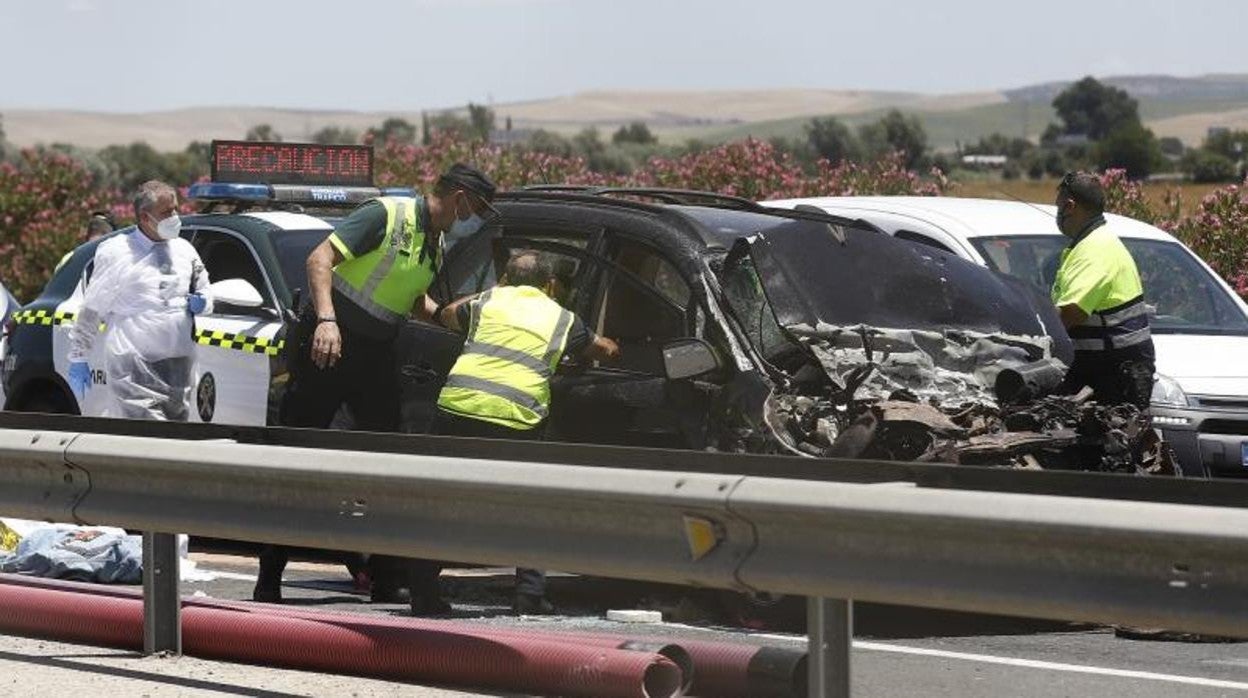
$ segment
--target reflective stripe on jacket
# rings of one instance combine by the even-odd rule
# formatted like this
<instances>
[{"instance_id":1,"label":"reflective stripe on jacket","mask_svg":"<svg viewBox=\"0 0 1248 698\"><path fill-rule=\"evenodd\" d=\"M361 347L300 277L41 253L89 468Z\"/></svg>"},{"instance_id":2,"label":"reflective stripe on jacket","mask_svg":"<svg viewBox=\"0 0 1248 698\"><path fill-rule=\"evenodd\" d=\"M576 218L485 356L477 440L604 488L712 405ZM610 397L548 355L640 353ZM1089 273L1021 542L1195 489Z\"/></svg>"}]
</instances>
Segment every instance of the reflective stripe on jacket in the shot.
<instances>
[{"instance_id":1,"label":"reflective stripe on jacket","mask_svg":"<svg viewBox=\"0 0 1248 698\"><path fill-rule=\"evenodd\" d=\"M534 429L548 416L550 401L550 380L563 353L575 316L536 288L528 286L501 286L488 291L472 302L470 327L463 350L450 372L438 400L439 407L448 412L517 429Z\"/></svg>"},{"instance_id":2,"label":"reflective stripe on jacket","mask_svg":"<svg viewBox=\"0 0 1248 698\"><path fill-rule=\"evenodd\" d=\"M422 255L426 234L421 227L417 199L409 197L381 197L376 200L385 208L387 219L385 237L376 249L352 259L345 260L334 267L333 288L373 317L387 324L397 325L405 319L418 299L424 294L432 282L440 260L440 250L434 259Z\"/></svg>"},{"instance_id":3,"label":"reflective stripe on jacket","mask_svg":"<svg viewBox=\"0 0 1248 698\"><path fill-rule=\"evenodd\" d=\"M1101 218L1098 225L1063 252L1052 291L1053 302L1060 307L1071 304L1077 305L1088 315L1081 324L1068 330L1077 351L1109 351L1138 345L1150 340L1151 336L1147 306L1144 301L1142 285L1137 267L1128 249Z\"/></svg>"}]
</instances>

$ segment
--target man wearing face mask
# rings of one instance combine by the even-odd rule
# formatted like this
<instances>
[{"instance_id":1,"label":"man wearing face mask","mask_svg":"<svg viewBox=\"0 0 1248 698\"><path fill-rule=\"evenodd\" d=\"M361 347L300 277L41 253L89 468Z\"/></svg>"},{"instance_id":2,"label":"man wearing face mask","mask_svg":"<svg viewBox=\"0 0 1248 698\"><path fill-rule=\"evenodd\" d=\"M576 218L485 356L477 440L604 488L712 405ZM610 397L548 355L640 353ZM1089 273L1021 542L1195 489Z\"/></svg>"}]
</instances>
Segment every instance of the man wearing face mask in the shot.
<instances>
[{"instance_id":1,"label":"man wearing face mask","mask_svg":"<svg viewBox=\"0 0 1248 698\"><path fill-rule=\"evenodd\" d=\"M1154 349L1140 275L1132 256L1108 224L1103 214L1104 193L1098 178L1089 172L1067 173L1059 185L1056 199L1058 228L1072 240L1063 252L1052 290L1052 299L1074 344L1075 358L1063 384L1063 391L1071 394L1086 386L1093 388L1093 399L1102 404L1132 403L1145 410L1150 404L1154 369Z\"/></svg>"},{"instance_id":2,"label":"man wearing face mask","mask_svg":"<svg viewBox=\"0 0 1248 698\"><path fill-rule=\"evenodd\" d=\"M398 431L400 412L400 385L396 375L395 339L410 313L425 321L431 318L437 305L426 294L441 264L443 236L461 239L477 231L496 211L491 203L497 186L477 169L457 162L440 176L432 192L426 197L381 197L357 207L306 260L311 299L292 335L291 377L280 411L280 421L285 426L327 428L342 405L349 406L356 430ZM374 601L403 601L407 598L402 586L406 574L394 557L372 556ZM272 545L261 552L261 572L253 594L257 600L280 601L281 572L287 560L287 550Z\"/></svg>"},{"instance_id":3,"label":"man wearing face mask","mask_svg":"<svg viewBox=\"0 0 1248 698\"><path fill-rule=\"evenodd\" d=\"M199 255L189 243L179 237L181 222L177 212L177 193L169 184L151 180L140 187L133 200L136 227L103 242L95 251L92 276L84 291L82 303L70 331L68 382L82 405L88 390L106 390L107 398L97 413L122 418L186 421L190 402L191 356L194 348L192 315L211 311L212 299L208 293L209 277ZM94 367L103 372L104 384L94 389L88 360L102 324L104 328L103 365Z\"/></svg>"}]
</instances>

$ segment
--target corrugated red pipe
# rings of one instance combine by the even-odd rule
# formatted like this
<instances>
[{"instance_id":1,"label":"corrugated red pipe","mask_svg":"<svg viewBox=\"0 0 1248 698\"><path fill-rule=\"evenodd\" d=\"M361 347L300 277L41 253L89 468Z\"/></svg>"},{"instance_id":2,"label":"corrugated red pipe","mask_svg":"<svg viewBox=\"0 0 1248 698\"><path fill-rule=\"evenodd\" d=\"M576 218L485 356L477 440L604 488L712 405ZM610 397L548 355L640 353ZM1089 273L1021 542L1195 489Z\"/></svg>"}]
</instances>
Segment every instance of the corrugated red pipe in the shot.
<instances>
[{"instance_id":1,"label":"corrugated red pipe","mask_svg":"<svg viewBox=\"0 0 1248 698\"><path fill-rule=\"evenodd\" d=\"M657 652L671 659L686 672L684 689L688 695L724 698L779 698L807 696L807 654L802 650L750 645L728 642L679 639L660 644L657 637L616 634L526 630L514 628L483 628L478 624L433 619L368 617L365 622L451 630L468 633L486 631L495 636L536 637L558 642L590 643L600 647L630 647ZM191 599L190 603L203 603L250 612L274 613L312 619L324 619L328 616L356 618L357 614L311 611L279 605L221 600Z\"/></svg>"},{"instance_id":2,"label":"corrugated red pipe","mask_svg":"<svg viewBox=\"0 0 1248 698\"><path fill-rule=\"evenodd\" d=\"M680 639L660 651L684 670L690 660L694 669L685 675L685 691L692 695L737 698L806 695L806 653L800 650L757 646L725 642ZM191 597L184 599L184 604L229 609L245 612L273 614L329 622L339 619L363 623L411 628L448 629L458 632L534 638L556 642L591 642L598 647L618 647L628 643L640 643L642 649L656 642L654 637L591 633L568 633L557 631L529 631L511 628L485 628L476 624L433 619L373 617L343 612L320 612L279 605ZM86 593L140 598L141 592L133 589L0 574L0 582L78 591Z\"/></svg>"},{"instance_id":3,"label":"corrugated red pipe","mask_svg":"<svg viewBox=\"0 0 1248 698\"><path fill-rule=\"evenodd\" d=\"M486 632L465 633L457 630L362 622L357 617L325 619L270 613L245 613L235 609L192 603L183 607L183 644L185 653L201 657L473 687L562 695L640 697L679 696L682 679L678 666L657 654L509 636L492 637ZM142 647L142 600L115 595L77 593L31 585L0 584L0 631L134 649Z\"/></svg>"}]
</instances>

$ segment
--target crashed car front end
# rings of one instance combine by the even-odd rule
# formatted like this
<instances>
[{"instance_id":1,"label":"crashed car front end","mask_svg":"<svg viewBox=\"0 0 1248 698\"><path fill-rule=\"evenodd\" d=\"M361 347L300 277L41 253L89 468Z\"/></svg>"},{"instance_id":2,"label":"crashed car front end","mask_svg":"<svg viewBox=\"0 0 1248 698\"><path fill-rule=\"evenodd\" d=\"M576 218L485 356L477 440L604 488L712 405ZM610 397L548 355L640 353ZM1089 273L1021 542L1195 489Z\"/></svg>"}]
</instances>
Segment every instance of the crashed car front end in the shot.
<instances>
[{"instance_id":1,"label":"crashed car front end","mask_svg":"<svg viewBox=\"0 0 1248 698\"><path fill-rule=\"evenodd\" d=\"M863 227L796 221L740 241L724 261L720 276L726 302L738 326L763 359L771 389L759 418L774 450L813 456L1144 473L1175 474L1173 460L1142 412L1133 405L1102 405L1089 394L1053 395L1071 357L1071 348L1054 307L1025 284L943 253L892 238Z\"/></svg>"}]
</instances>

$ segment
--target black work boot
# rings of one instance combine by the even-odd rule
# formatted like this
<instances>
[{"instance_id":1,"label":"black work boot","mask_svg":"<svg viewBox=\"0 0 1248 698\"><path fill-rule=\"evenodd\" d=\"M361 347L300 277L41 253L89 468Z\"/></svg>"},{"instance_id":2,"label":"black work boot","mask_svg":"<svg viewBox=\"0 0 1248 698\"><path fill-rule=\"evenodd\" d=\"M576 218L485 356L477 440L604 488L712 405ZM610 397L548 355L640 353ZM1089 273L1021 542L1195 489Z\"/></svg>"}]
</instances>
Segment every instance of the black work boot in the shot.
<instances>
[{"instance_id":1,"label":"black work boot","mask_svg":"<svg viewBox=\"0 0 1248 698\"><path fill-rule=\"evenodd\" d=\"M418 559L406 559L403 563L411 593L410 606L412 615L418 617L434 617L451 615L452 606L442 598L439 579L442 564L437 561Z\"/></svg>"},{"instance_id":2,"label":"black work boot","mask_svg":"<svg viewBox=\"0 0 1248 698\"><path fill-rule=\"evenodd\" d=\"M374 580L371 587L370 600L371 603L409 603L413 598L409 589L406 587L383 583Z\"/></svg>"},{"instance_id":3,"label":"black work boot","mask_svg":"<svg viewBox=\"0 0 1248 698\"><path fill-rule=\"evenodd\" d=\"M368 562L368 567L372 582L371 587L371 603L407 603L411 600L410 583L407 561L401 558L384 555L370 555Z\"/></svg>"},{"instance_id":4,"label":"black work boot","mask_svg":"<svg viewBox=\"0 0 1248 698\"><path fill-rule=\"evenodd\" d=\"M552 603L543 596L521 593L517 593L514 598L512 605L512 611L517 615L552 615L556 614L556 610Z\"/></svg>"},{"instance_id":5,"label":"black work boot","mask_svg":"<svg viewBox=\"0 0 1248 698\"><path fill-rule=\"evenodd\" d=\"M441 617L451 615L453 610L451 605L434 592L429 594L416 594L411 597L410 606L412 615L416 617Z\"/></svg>"},{"instance_id":6,"label":"black work boot","mask_svg":"<svg viewBox=\"0 0 1248 698\"><path fill-rule=\"evenodd\" d=\"M556 613L555 607L546 598L546 580L545 573L541 570L529 568L517 568L515 572L515 593L512 605L512 611L518 615L551 615Z\"/></svg>"},{"instance_id":7,"label":"black work boot","mask_svg":"<svg viewBox=\"0 0 1248 698\"><path fill-rule=\"evenodd\" d=\"M282 600L281 589L282 575L288 560L288 554L285 548L278 546L264 546L259 555L259 572L256 584L253 590L253 601L279 604Z\"/></svg>"}]
</instances>

